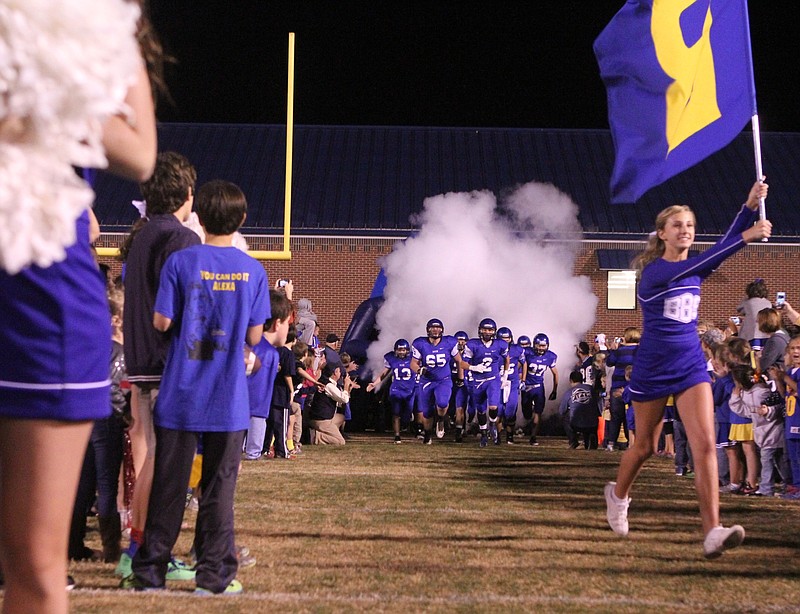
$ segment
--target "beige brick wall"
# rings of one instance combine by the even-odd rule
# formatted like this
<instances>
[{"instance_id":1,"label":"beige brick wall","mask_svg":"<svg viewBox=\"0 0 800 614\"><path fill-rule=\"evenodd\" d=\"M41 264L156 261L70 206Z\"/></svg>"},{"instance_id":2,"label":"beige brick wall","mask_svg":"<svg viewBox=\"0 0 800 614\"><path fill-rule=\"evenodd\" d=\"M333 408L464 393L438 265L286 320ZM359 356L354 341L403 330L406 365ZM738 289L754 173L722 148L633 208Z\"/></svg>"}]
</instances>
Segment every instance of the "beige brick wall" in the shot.
<instances>
[{"instance_id":1,"label":"beige brick wall","mask_svg":"<svg viewBox=\"0 0 800 614\"><path fill-rule=\"evenodd\" d=\"M265 261L264 266L272 285L278 278L291 278L295 284L295 299L309 298L319 318L322 335L333 332L342 336L357 305L369 296L380 267L379 259L390 252L397 239L386 238L319 237L296 237L291 240L292 259L288 261ZM774 301L774 291L785 290L792 304L800 306L800 246L782 246L769 244L750 245L729 260L704 283L699 317L723 324L728 317L734 315L736 306L743 298L746 284L758 276L765 280ZM575 274L588 276L599 300L595 325L587 335L587 341L597 332L603 332L612 337L621 333L626 326L641 324L641 310L611 311L607 309L606 272L597 269L596 249L640 249L642 245L628 242L602 243L588 241L583 243L576 260ZM251 249L278 250L282 248L281 239L266 237L247 237ZM122 235L103 235L98 245L106 247L116 247L122 239ZM108 258L103 258L115 274L119 274L122 265Z\"/></svg>"}]
</instances>

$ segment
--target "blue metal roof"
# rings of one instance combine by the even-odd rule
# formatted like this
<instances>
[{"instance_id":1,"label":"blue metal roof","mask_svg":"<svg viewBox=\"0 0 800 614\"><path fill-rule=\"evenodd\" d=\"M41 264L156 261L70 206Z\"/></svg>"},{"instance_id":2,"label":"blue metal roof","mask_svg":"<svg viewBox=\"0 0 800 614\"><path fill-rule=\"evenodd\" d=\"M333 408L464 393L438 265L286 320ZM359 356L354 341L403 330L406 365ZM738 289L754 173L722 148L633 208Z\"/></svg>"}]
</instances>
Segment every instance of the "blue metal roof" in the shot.
<instances>
[{"instance_id":1,"label":"blue metal roof","mask_svg":"<svg viewBox=\"0 0 800 614\"><path fill-rule=\"evenodd\" d=\"M614 159L610 133L605 130L327 126L296 126L294 141L292 228L293 234L404 235L413 229L409 216L420 211L424 198L442 193L488 189L499 195L517 185L531 181L551 183L572 197L580 208L580 221L588 238L638 239L651 230L656 213L668 204L685 203L694 206L703 235L721 235L755 179L751 134L743 133L733 143L696 166L649 192L635 205L610 205L608 183ZM159 149L182 152L198 169L198 183L221 177L239 184L248 198L249 208L245 234L279 234L283 227L285 158L285 127L270 125L164 124L159 126ZM765 133L761 135L764 166L771 188L766 210L775 227L776 239L800 242L800 216L793 200L800 192L800 134ZM98 174L96 212L104 231L126 230L137 216L129 201L141 197L135 185L102 173Z\"/></svg>"}]
</instances>

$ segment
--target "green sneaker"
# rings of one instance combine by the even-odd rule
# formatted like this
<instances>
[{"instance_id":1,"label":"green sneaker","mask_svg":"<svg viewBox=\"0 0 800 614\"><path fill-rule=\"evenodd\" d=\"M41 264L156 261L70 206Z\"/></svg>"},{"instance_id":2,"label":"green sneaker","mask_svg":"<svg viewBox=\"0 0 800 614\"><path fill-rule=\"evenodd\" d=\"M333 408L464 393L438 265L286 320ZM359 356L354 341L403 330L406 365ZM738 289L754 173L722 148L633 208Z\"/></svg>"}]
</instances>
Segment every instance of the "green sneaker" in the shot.
<instances>
[{"instance_id":1,"label":"green sneaker","mask_svg":"<svg viewBox=\"0 0 800 614\"><path fill-rule=\"evenodd\" d=\"M132 573L123 578L118 587L125 590L146 591L155 591L164 590L165 587L151 587L144 584Z\"/></svg>"},{"instance_id":2,"label":"green sneaker","mask_svg":"<svg viewBox=\"0 0 800 614\"><path fill-rule=\"evenodd\" d=\"M124 578L132 574L132 570L131 566L132 562L132 559L128 552L125 551L121 554L119 562L114 572L115 575Z\"/></svg>"},{"instance_id":3,"label":"green sneaker","mask_svg":"<svg viewBox=\"0 0 800 614\"><path fill-rule=\"evenodd\" d=\"M179 559L172 558L168 564L166 576L165 575L166 580L183 581L194 580L195 576L195 569Z\"/></svg>"},{"instance_id":4,"label":"green sneaker","mask_svg":"<svg viewBox=\"0 0 800 614\"><path fill-rule=\"evenodd\" d=\"M241 594L243 591L243 586L238 580L234 579L229 584L222 593L218 593L224 595L232 595ZM197 595L213 595L216 594L207 589L198 586L194 592Z\"/></svg>"}]
</instances>

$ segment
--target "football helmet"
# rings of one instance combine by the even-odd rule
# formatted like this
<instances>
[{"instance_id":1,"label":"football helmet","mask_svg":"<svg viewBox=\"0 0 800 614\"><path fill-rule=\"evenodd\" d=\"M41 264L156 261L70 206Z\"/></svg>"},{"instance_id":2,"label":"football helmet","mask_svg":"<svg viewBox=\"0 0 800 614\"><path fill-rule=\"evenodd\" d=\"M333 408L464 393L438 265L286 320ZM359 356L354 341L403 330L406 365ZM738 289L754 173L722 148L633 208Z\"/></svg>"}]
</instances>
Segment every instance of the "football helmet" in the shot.
<instances>
[{"instance_id":1,"label":"football helmet","mask_svg":"<svg viewBox=\"0 0 800 614\"><path fill-rule=\"evenodd\" d=\"M457 340L462 341L467 341L469 338L468 334L464 331L457 331L454 336Z\"/></svg>"},{"instance_id":2,"label":"football helmet","mask_svg":"<svg viewBox=\"0 0 800 614\"><path fill-rule=\"evenodd\" d=\"M531 347L531 340L528 336L524 335L521 335L518 340L518 344L522 347Z\"/></svg>"},{"instance_id":3,"label":"football helmet","mask_svg":"<svg viewBox=\"0 0 800 614\"><path fill-rule=\"evenodd\" d=\"M496 322L490 318L485 318L480 321L478 328L478 334L481 341L487 342L492 340L495 336L497 329Z\"/></svg>"},{"instance_id":4,"label":"football helmet","mask_svg":"<svg viewBox=\"0 0 800 614\"><path fill-rule=\"evenodd\" d=\"M509 343L511 343L513 339L513 335L511 330L507 327L502 327L497 330L497 337Z\"/></svg>"},{"instance_id":5,"label":"football helmet","mask_svg":"<svg viewBox=\"0 0 800 614\"><path fill-rule=\"evenodd\" d=\"M437 318L432 318L427 322L426 326L426 330L428 337L432 339L436 339L441 338L444 331L444 326L441 320ZM435 332L432 330L438 328L439 330Z\"/></svg>"},{"instance_id":6,"label":"football helmet","mask_svg":"<svg viewBox=\"0 0 800 614\"><path fill-rule=\"evenodd\" d=\"M410 351L410 346L409 342L405 339L398 339L394 345L394 351L395 355L399 358L406 358Z\"/></svg>"},{"instance_id":7,"label":"football helmet","mask_svg":"<svg viewBox=\"0 0 800 614\"><path fill-rule=\"evenodd\" d=\"M533 340L533 344L534 350L537 355L543 355L548 351L549 347L549 339L547 335L543 333L538 333Z\"/></svg>"}]
</instances>

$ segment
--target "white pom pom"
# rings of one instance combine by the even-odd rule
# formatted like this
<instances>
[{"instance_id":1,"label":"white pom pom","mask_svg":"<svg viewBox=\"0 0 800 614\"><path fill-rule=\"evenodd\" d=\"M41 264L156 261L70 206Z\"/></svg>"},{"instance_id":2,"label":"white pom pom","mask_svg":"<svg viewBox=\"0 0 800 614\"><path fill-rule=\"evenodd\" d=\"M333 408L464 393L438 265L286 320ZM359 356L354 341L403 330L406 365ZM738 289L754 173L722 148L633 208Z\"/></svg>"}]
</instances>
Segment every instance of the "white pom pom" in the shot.
<instances>
[{"instance_id":1,"label":"white pom pom","mask_svg":"<svg viewBox=\"0 0 800 614\"><path fill-rule=\"evenodd\" d=\"M102 124L111 115L129 112L124 102L126 92L135 79L141 58L135 36L139 6L120 0L105 0L88 4L83 0L4 0L0 6L0 124L3 128L22 126L24 131L0 129L0 266L12 274L31 264L46 266L65 257L65 249L75 241L75 220L93 201L92 191L75 173L72 166L105 167L107 162L102 145Z\"/></svg>"}]
</instances>

